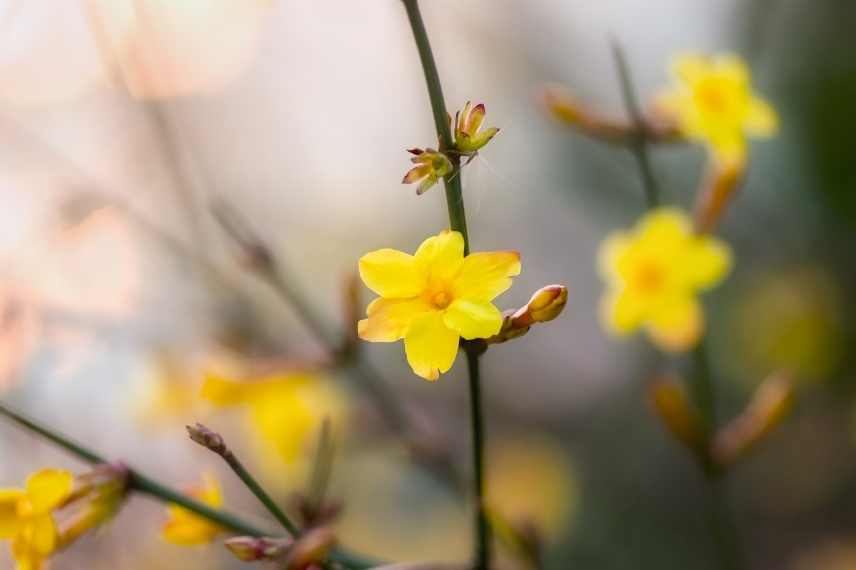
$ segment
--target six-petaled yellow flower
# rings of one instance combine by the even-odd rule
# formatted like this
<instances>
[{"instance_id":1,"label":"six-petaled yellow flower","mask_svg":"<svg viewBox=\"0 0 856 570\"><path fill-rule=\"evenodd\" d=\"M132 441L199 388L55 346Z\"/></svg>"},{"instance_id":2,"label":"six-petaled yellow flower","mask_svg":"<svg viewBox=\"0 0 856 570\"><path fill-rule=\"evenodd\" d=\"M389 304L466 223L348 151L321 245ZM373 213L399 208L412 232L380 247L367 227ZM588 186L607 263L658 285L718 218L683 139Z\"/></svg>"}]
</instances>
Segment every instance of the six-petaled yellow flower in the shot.
<instances>
[{"instance_id":1,"label":"six-petaled yellow flower","mask_svg":"<svg viewBox=\"0 0 856 570\"><path fill-rule=\"evenodd\" d=\"M53 469L45 469L35 473L28 478L24 489L0 489L0 539L11 539L11 549L19 570L37 570L43 567L44 561L58 548L60 539L52 513L64 503L72 493L73 477L68 471Z\"/></svg>"},{"instance_id":2,"label":"six-petaled yellow flower","mask_svg":"<svg viewBox=\"0 0 856 570\"><path fill-rule=\"evenodd\" d=\"M365 284L380 297L368 305L367 318L358 323L358 333L362 339L375 342L393 342L403 338L407 360L415 373L428 380L436 380L441 372L447 372L454 362L461 337L465 339L487 338L498 333L502 325L502 315L491 301L510 287L512 277L519 275L521 269L519 253L511 251L474 253L464 257L464 237L457 231L444 231L423 241L414 256L392 249L382 249L365 254L359 261L360 275Z\"/></svg>"},{"instance_id":3,"label":"six-petaled yellow flower","mask_svg":"<svg viewBox=\"0 0 856 570\"><path fill-rule=\"evenodd\" d=\"M424 149L416 148L408 149L408 152L414 155L410 161L416 165L408 171L402 181L403 184L408 184L420 182L417 188L417 194L420 195L429 189L439 181L439 179L451 173L453 169L453 165L446 155L436 150L428 148Z\"/></svg>"},{"instance_id":4,"label":"six-petaled yellow flower","mask_svg":"<svg viewBox=\"0 0 856 570\"><path fill-rule=\"evenodd\" d=\"M778 128L778 118L774 109L752 91L750 70L738 56L724 55L713 58L692 54L685 54L675 58L672 64L672 72L678 85L660 96L659 105L662 110L676 119L684 135L691 139L707 142L718 159L728 161L745 161L747 136L770 137Z\"/></svg>"},{"instance_id":5,"label":"six-petaled yellow flower","mask_svg":"<svg viewBox=\"0 0 856 570\"><path fill-rule=\"evenodd\" d=\"M162 536L167 542L182 546L193 546L206 544L211 542L219 535L224 532L223 528L204 518L175 504L170 504L168 508L169 518L162 528ZM219 508L222 504L222 492L218 482L211 474L204 474L202 486L188 488L187 493L194 498L211 507Z\"/></svg>"},{"instance_id":6,"label":"six-petaled yellow flower","mask_svg":"<svg viewBox=\"0 0 856 570\"><path fill-rule=\"evenodd\" d=\"M485 105L480 103L474 106L468 101L463 110L456 113L454 129L455 141L455 147L462 155L472 155L487 144L501 129L492 127L480 131L486 114Z\"/></svg>"},{"instance_id":7,"label":"six-petaled yellow flower","mask_svg":"<svg viewBox=\"0 0 856 570\"><path fill-rule=\"evenodd\" d=\"M251 424L268 446L272 449L288 464L292 464L304 456L308 445L312 445L325 417L340 423L346 412L346 396L330 382L310 371L282 371L257 378L238 380L229 379L210 371L206 373L202 391L202 398L220 407L242 406L248 408Z\"/></svg>"},{"instance_id":8,"label":"six-petaled yellow flower","mask_svg":"<svg viewBox=\"0 0 856 570\"><path fill-rule=\"evenodd\" d=\"M619 335L629 334L643 326L656 344L667 350L681 351L692 347L699 339L704 327L703 311L697 298L698 293L717 284L729 271L731 264L731 253L727 245L715 238L694 233L689 219L682 211L671 208L661 208L648 213L630 232L619 232L612 235L602 244L599 254L600 272L609 285L602 304L602 316L608 330Z\"/></svg>"}]
</instances>

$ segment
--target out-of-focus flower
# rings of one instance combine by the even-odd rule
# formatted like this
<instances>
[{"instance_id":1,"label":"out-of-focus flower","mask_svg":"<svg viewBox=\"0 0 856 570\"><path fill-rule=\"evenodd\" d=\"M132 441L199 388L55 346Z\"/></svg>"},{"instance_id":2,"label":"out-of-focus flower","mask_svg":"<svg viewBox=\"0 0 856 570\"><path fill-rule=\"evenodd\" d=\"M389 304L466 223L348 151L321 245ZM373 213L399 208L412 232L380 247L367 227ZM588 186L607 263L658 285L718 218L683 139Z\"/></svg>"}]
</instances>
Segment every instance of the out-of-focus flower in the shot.
<instances>
[{"instance_id":1,"label":"out-of-focus flower","mask_svg":"<svg viewBox=\"0 0 856 570\"><path fill-rule=\"evenodd\" d=\"M774 370L784 369L791 371L797 382L820 382L833 374L841 362L845 350L844 325L842 317L846 312L844 305L844 293L839 282L822 267L802 266L753 276L729 320L729 348L736 356L731 364L735 368L732 375L756 383Z\"/></svg>"},{"instance_id":2,"label":"out-of-focus flower","mask_svg":"<svg viewBox=\"0 0 856 570\"><path fill-rule=\"evenodd\" d=\"M519 274L521 270L519 253L511 251L474 253L464 257L464 239L458 231L444 231L425 240L414 255L391 249L376 250L365 255L359 261L360 275L366 285L380 296L367 306L367 319L359 321L358 330L361 339L374 342L393 342L403 338L408 362L416 374L428 380L436 380L440 373L450 370L456 356L460 339L488 338L498 333L502 326L502 314L490 301L511 287L511 278Z\"/></svg>"},{"instance_id":3,"label":"out-of-focus flower","mask_svg":"<svg viewBox=\"0 0 856 570\"><path fill-rule=\"evenodd\" d=\"M690 349L702 335L704 327L703 311L697 298L698 293L715 285L727 274L731 265L731 252L727 245L713 237L693 233L690 220L682 211L671 208L661 208L646 214L632 231L615 233L608 237L601 246L598 259L600 272L608 284L608 290L602 301L602 318L608 330L617 335L626 335L644 326L654 342L664 350L679 351Z\"/></svg>"},{"instance_id":4,"label":"out-of-focus flower","mask_svg":"<svg viewBox=\"0 0 856 570\"><path fill-rule=\"evenodd\" d=\"M669 433L694 453L707 454L706 443L707 429L696 408L690 402L679 378L665 376L655 379L650 385L648 393L650 403L654 411L658 416Z\"/></svg>"},{"instance_id":5,"label":"out-of-focus flower","mask_svg":"<svg viewBox=\"0 0 856 570\"><path fill-rule=\"evenodd\" d=\"M91 471L75 478L75 489L67 500L61 514L60 529L60 545L63 549L71 544L84 534L110 521L115 515L123 504L126 496L128 480L128 469L121 463L100 465Z\"/></svg>"},{"instance_id":6,"label":"out-of-focus flower","mask_svg":"<svg viewBox=\"0 0 856 570\"><path fill-rule=\"evenodd\" d=\"M244 562L267 561L276 561L284 558L294 543L293 539L289 538L275 538L242 536L228 539L224 543L226 547L235 557Z\"/></svg>"},{"instance_id":7,"label":"out-of-focus flower","mask_svg":"<svg viewBox=\"0 0 856 570\"><path fill-rule=\"evenodd\" d=\"M175 504L168 505L169 518L162 528L162 537L167 541L174 544L184 546L190 546L208 544L224 531L221 527L202 517ZM203 477L203 485L186 489L189 495L209 506L219 508L222 504L222 492L218 481L210 474L205 473Z\"/></svg>"},{"instance_id":8,"label":"out-of-focus flower","mask_svg":"<svg viewBox=\"0 0 856 570\"><path fill-rule=\"evenodd\" d=\"M59 534L53 516L53 511L62 506L72 493L73 477L69 471L54 469L44 469L33 474L28 478L24 489L0 489L0 539L10 539L13 556L17 562L19 570L36 570L42 568L43 562L59 547Z\"/></svg>"},{"instance_id":9,"label":"out-of-focus flower","mask_svg":"<svg viewBox=\"0 0 856 570\"><path fill-rule=\"evenodd\" d=\"M481 131L486 111L484 104L480 103L474 106L468 101L462 111L456 112L454 130L454 146L462 155L472 155L488 144L493 137L499 132L499 128L491 127Z\"/></svg>"},{"instance_id":10,"label":"out-of-focus flower","mask_svg":"<svg viewBox=\"0 0 856 570\"><path fill-rule=\"evenodd\" d=\"M408 171L402 181L403 184L411 184L416 182L420 182L417 188L417 194L420 195L429 189L439 181L439 179L451 173L453 169L453 165L446 155L433 149L428 148L424 149L414 148L407 151L414 155L410 161L416 165Z\"/></svg>"},{"instance_id":11,"label":"out-of-focus flower","mask_svg":"<svg viewBox=\"0 0 856 570\"><path fill-rule=\"evenodd\" d=\"M856 567L856 539L850 538L831 539L827 540L807 551L800 553L788 567L791 570L851 570Z\"/></svg>"},{"instance_id":12,"label":"out-of-focus flower","mask_svg":"<svg viewBox=\"0 0 856 570\"><path fill-rule=\"evenodd\" d=\"M336 423L341 422L346 413L345 395L330 382L317 374L309 371L285 371L251 379L237 380L226 378L212 372L206 374L201 394L204 399L219 407L245 406L249 411L251 423L265 443L271 448L288 464L293 464L300 459L317 434L326 416Z\"/></svg>"},{"instance_id":13,"label":"out-of-focus flower","mask_svg":"<svg viewBox=\"0 0 856 570\"><path fill-rule=\"evenodd\" d=\"M778 125L778 116L771 106L752 92L750 71L739 57L732 55L722 55L713 58L695 54L685 54L674 58L671 67L677 86L662 94L658 100L658 109L677 120L684 135L690 139L702 141L709 145L718 159L742 161L746 156L746 136L769 137L776 132Z\"/></svg>"}]
</instances>

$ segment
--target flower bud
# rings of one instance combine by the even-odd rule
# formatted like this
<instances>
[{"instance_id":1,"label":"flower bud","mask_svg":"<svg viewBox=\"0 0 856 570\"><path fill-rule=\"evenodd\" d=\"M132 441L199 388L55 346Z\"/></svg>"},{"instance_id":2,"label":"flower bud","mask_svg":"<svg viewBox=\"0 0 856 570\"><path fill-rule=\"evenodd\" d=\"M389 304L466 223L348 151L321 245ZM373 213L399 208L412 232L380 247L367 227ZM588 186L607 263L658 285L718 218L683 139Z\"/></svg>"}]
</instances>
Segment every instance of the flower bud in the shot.
<instances>
[{"instance_id":1,"label":"flower bud","mask_svg":"<svg viewBox=\"0 0 856 570\"><path fill-rule=\"evenodd\" d=\"M746 159L736 158L728 159L714 158L707 174L698 193L694 214L695 230L700 233L710 233L714 231L723 215L728 204L742 182L746 167Z\"/></svg>"},{"instance_id":2,"label":"flower bud","mask_svg":"<svg viewBox=\"0 0 856 570\"><path fill-rule=\"evenodd\" d=\"M787 374L780 371L770 376L759 386L750 402L742 413L717 433L712 445L712 454L717 463L724 466L730 465L746 455L753 448L767 437L777 426L781 424L791 411L794 401L794 391L793 384Z\"/></svg>"},{"instance_id":3,"label":"flower bud","mask_svg":"<svg viewBox=\"0 0 856 570\"><path fill-rule=\"evenodd\" d=\"M414 155L410 161L416 165L408 171L402 181L403 184L409 184L419 182L417 189L417 195L420 195L429 189L439 181L439 179L453 172L454 166L446 155L436 150L428 148L424 149L416 148L412 148L407 151Z\"/></svg>"},{"instance_id":4,"label":"flower bud","mask_svg":"<svg viewBox=\"0 0 856 570\"><path fill-rule=\"evenodd\" d=\"M190 439L213 452L224 457L228 450L222 436L199 423L194 426L186 426Z\"/></svg>"},{"instance_id":5,"label":"flower bud","mask_svg":"<svg viewBox=\"0 0 856 570\"><path fill-rule=\"evenodd\" d=\"M76 541L80 536L108 522L122 506L127 495L129 471L123 463L112 463L97 466L91 471L79 476L75 482L77 488L67 499L63 505L63 519L59 529L59 543L63 549Z\"/></svg>"},{"instance_id":6,"label":"flower bud","mask_svg":"<svg viewBox=\"0 0 856 570\"><path fill-rule=\"evenodd\" d=\"M684 390L675 378L664 377L655 380L649 388L649 401L669 433L688 448L698 453L705 453L705 427L695 408L691 405Z\"/></svg>"},{"instance_id":7,"label":"flower bud","mask_svg":"<svg viewBox=\"0 0 856 570\"><path fill-rule=\"evenodd\" d=\"M454 135L455 133L455 147L462 155L472 155L489 143L492 138L498 133L500 129L493 127L480 131L486 112L485 105L480 103L473 107L469 100L462 111L456 113Z\"/></svg>"},{"instance_id":8,"label":"flower bud","mask_svg":"<svg viewBox=\"0 0 856 570\"><path fill-rule=\"evenodd\" d=\"M560 315L567 303L568 293L567 287L560 285L549 285L540 289L532 296L527 304L512 315L512 325L516 328L527 327L534 323L551 321Z\"/></svg>"},{"instance_id":9,"label":"flower bud","mask_svg":"<svg viewBox=\"0 0 856 570\"><path fill-rule=\"evenodd\" d=\"M227 539L224 543L226 547L235 557L244 562L267 561L273 561L282 559L288 552L293 543L292 539L279 539L263 537L252 537L245 536Z\"/></svg>"},{"instance_id":10,"label":"flower bud","mask_svg":"<svg viewBox=\"0 0 856 570\"><path fill-rule=\"evenodd\" d=\"M335 545L336 541L336 537L332 531L326 528L320 527L311 530L299 538L290 550L287 561L287 570L304 570L312 564L321 562L326 559L329 553Z\"/></svg>"}]
</instances>

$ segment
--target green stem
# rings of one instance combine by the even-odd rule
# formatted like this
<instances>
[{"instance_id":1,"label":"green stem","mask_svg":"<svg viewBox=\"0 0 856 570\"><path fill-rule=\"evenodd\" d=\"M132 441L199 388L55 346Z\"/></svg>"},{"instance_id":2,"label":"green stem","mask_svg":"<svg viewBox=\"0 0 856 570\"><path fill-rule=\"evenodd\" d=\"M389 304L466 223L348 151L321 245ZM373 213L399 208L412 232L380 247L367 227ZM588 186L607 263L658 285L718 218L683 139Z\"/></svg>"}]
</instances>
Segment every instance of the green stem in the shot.
<instances>
[{"instance_id":1,"label":"green stem","mask_svg":"<svg viewBox=\"0 0 856 570\"><path fill-rule=\"evenodd\" d=\"M476 539L476 551L475 570L488 570L490 558L490 533L485 509L484 486L484 426L480 378L479 353L473 350L465 350L468 364L469 378L471 431L473 438L472 447L474 474L474 486L476 505L476 510L474 524L474 532Z\"/></svg>"},{"instance_id":2,"label":"green stem","mask_svg":"<svg viewBox=\"0 0 856 570\"><path fill-rule=\"evenodd\" d=\"M211 507L163 484L133 469L128 467L129 489L152 497L162 502L173 503L206 519L223 528L239 534L257 537L274 535L257 528L237 516L222 510ZM25 416L0 403L0 414L22 427L44 438L83 460L93 464L103 464L108 462L102 457L88 448ZM336 549L329 558L353 570L360 570L377 566L376 562L352 554L341 549Z\"/></svg>"},{"instance_id":3,"label":"green stem","mask_svg":"<svg viewBox=\"0 0 856 570\"><path fill-rule=\"evenodd\" d=\"M429 97L441 151L447 151L454 148L450 124L450 116L447 110L440 80L430 43L417 0L403 0L422 66L428 90ZM450 228L461 233L465 244L465 255L469 254L469 242L460 173L460 157L453 153L448 156L454 167L451 173L444 178L444 183Z\"/></svg>"},{"instance_id":4,"label":"green stem","mask_svg":"<svg viewBox=\"0 0 856 570\"><path fill-rule=\"evenodd\" d=\"M617 41L612 41L612 50L621 85L622 94L627 112L634 126L630 144L630 148L636 159L644 187L647 209L658 207L660 201L659 190L648 155L647 140L647 126L640 109L631 73L623 50Z\"/></svg>"}]
</instances>

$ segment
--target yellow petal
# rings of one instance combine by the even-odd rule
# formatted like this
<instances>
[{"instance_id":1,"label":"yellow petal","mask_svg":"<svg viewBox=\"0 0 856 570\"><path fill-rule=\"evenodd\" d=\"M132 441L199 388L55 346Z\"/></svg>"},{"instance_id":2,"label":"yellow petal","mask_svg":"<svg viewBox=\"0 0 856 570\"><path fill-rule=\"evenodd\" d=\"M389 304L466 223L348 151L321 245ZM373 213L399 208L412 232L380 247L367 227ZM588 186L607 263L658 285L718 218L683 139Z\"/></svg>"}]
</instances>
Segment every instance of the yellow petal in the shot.
<instances>
[{"instance_id":1,"label":"yellow petal","mask_svg":"<svg viewBox=\"0 0 856 570\"><path fill-rule=\"evenodd\" d=\"M521 270L520 256L518 252L512 251L504 251L500 252L483 252L470 254L464 260L459 274L454 283L454 297L459 298L464 298L475 301L491 301L511 286L511 278L520 274Z\"/></svg>"},{"instance_id":2,"label":"yellow petal","mask_svg":"<svg viewBox=\"0 0 856 570\"><path fill-rule=\"evenodd\" d=\"M602 298L600 308L601 320L607 331L616 336L622 336L632 333L643 323L648 311L648 306L643 297L633 294L627 290L615 290L609 292Z\"/></svg>"},{"instance_id":3,"label":"yellow petal","mask_svg":"<svg viewBox=\"0 0 856 570\"><path fill-rule=\"evenodd\" d=\"M358 321L358 331L359 337L364 340L374 342L391 342L399 340L404 337L413 318L431 309L430 305L420 298L408 299L391 299L377 298L368 305L367 312L368 318Z\"/></svg>"},{"instance_id":4,"label":"yellow petal","mask_svg":"<svg viewBox=\"0 0 856 570\"><path fill-rule=\"evenodd\" d=\"M682 82L692 85L710 75L712 69L712 65L709 58L701 55L700 54L680 54L673 58L670 67L672 75Z\"/></svg>"},{"instance_id":5,"label":"yellow petal","mask_svg":"<svg viewBox=\"0 0 856 570\"><path fill-rule=\"evenodd\" d=\"M751 74L744 60L738 56L733 54L726 54L716 57L714 68L716 73L729 82L736 88L744 88L749 85Z\"/></svg>"},{"instance_id":6,"label":"yellow petal","mask_svg":"<svg viewBox=\"0 0 856 570\"><path fill-rule=\"evenodd\" d=\"M639 223L638 230L640 239L657 244L659 248L679 244L690 234L692 225L688 216L681 209L670 207L660 207L647 214Z\"/></svg>"},{"instance_id":7,"label":"yellow petal","mask_svg":"<svg viewBox=\"0 0 856 570\"><path fill-rule=\"evenodd\" d=\"M51 515L49 514L44 514L33 517L28 523L28 531L30 547L34 551L45 557L49 556L53 551L57 543L57 530Z\"/></svg>"},{"instance_id":8,"label":"yellow petal","mask_svg":"<svg viewBox=\"0 0 856 570\"><path fill-rule=\"evenodd\" d=\"M613 281L627 274L628 255L631 251L632 241L629 235L623 232L612 232L601 244L598 250L597 259L598 270L602 278L608 281Z\"/></svg>"},{"instance_id":9,"label":"yellow petal","mask_svg":"<svg viewBox=\"0 0 856 570\"><path fill-rule=\"evenodd\" d=\"M31 529L26 532L21 532L14 537L11 544L11 548L12 554L17 563L17 570L40 570L44 567L43 562L45 557L34 550L31 539L32 534Z\"/></svg>"},{"instance_id":10,"label":"yellow petal","mask_svg":"<svg viewBox=\"0 0 856 570\"><path fill-rule=\"evenodd\" d=\"M488 338L498 333L501 329L503 320L501 312L491 303L487 301L473 301L466 299L457 299L444 311L443 320L446 326L455 331L467 340L478 338Z\"/></svg>"},{"instance_id":11,"label":"yellow petal","mask_svg":"<svg viewBox=\"0 0 856 570\"><path fill-rule=\"evenodd\" d=\"M434 311L421 315L413 320L404 340L406 357L415 374L429 380L436 380L440 373L444 373L450 369L456 358L460 335L446 326L441 312Z\"/></svg>"},{"instance_id":12,"label":"yellow petal","mask_svg":"<svg viewBox=\"0 0 856 570\"><path fill-rule=\"evenodd\" d=\"M200 397L218 406L227 406L245 403L251 396L251 387L249 382L239 382L226 378L215 372L211 371L205 371L203 383L200 394Z\"/></svg>"},{"instance_id":13,"label":"yellow petal","mask_svg":"<svg viewBox=\"0 0 856 570\"><path fill-rule=\"evenodd\" d=\"M778 117L776 112L770 104L759 98L753 97L750 102L744 122L744 127L749 134L754 136L765 137L772 136L778 130Z\"/></svg>"},{"instance_id":14,"label":"yellow petal","mask_svg":"<svg viewBox=\"0 0 856 570\"><path fill-rule=\"evenodd\" d=\"M66 470L52 469L44 469L33 474L27 479L26 488L29 502L33 513L38 514L46 513L60 505L70 495L73 484L73 475Z\"/></svg>"},{"instance_id":15,"label":"yellow petal","mask_svg":"<svg viewBox=\"0 0 856 570\"><path fill-rule=\"evenodd\" d=\"M16 534L20 528L21 522L19 515L19 505L21 501L25 499L26 495L24 491L19 489L2 489L0 492L0 539L6 539L10 538Z\"/></svg>"},{"instance_id":16,"label":"yellow petal","mask_svg":"<svg viewBox=\"0 0 856 570\"><path fill-rule=\"evenodd\" d=\"M719 282L730 270L732 263L731 250L725 243L718 239L708 236L699 236L691 239L687 246L687 254L682 265L681 270L686 272L686 280L689 285L700 288L708 288Z\"/></svg>"},{"instance_id":17,"label":"yellow petal","mask_svg":"<svg viewBox=\"0 0 856 570\"><path fill-rule=\"evenodd\" d=\"M452 279L459 271L463 262L464 241L461 233L454 231L444 230L439 234L426 239L419 247L415 255L416 261L423 275L426 275L429 281L444 280Z\"/></svg>"},{"instance_id":18,"label":"yellow petal","mask_svg":"<svg viewBox=\"0 0 856 570\"><path fill-rule=\"evenodd\" d=\"M359 261L359 269L360 275L366 286L379 295L388 298L404 298L417 296L425 287L425 280L423 274L418 271L415 258L403 252L388 248L374 251L366 254Z\"/></svg>"},{"instance_id":19,"label":"yellow petal","mask_svg":"<svg viewBox=\"0 0 856 570\"><path fill-rule=\"evenodd\" d=\"M696 344L701 336L704 328L704 316L700 305L695 297L688 295L671 297L661 304L648 323L648 331L652 341L662 349L675 352L688 350Z\"/></svg>"}]
</instances>

